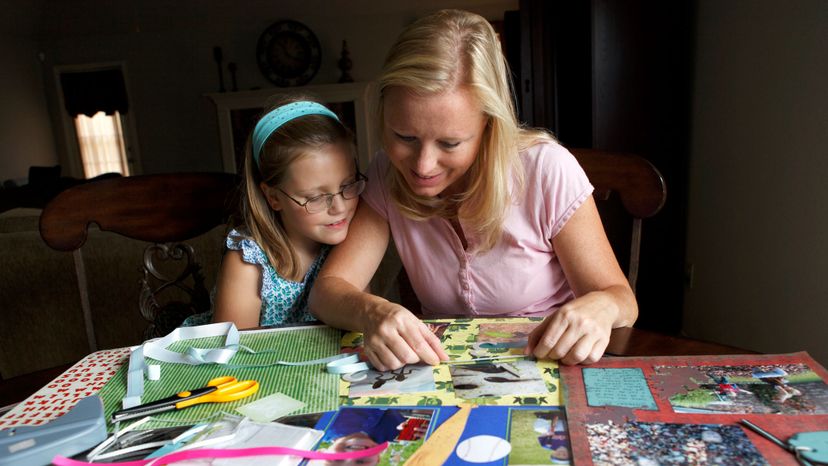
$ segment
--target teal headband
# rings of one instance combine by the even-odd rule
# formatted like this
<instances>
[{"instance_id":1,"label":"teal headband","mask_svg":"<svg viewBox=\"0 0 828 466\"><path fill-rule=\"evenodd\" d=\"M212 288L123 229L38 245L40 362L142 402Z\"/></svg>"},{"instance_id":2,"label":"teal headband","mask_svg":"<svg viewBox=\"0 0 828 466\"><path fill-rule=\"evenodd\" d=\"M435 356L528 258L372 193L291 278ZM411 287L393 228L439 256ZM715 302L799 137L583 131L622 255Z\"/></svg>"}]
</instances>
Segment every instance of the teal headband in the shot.
<instances>
[{"instance_id":1,"label":"teal headband","mask_svg":"<svg viewBox=\"0 0 828 466\"><path fill-rule=\"evenodd\" d=\"M278 107L262 117L256 125L253 134L253 157L257 165L259 164L260 153L267 139L279 128L286 123L296 118L307 115L324 115L339 121L337 115L327 108L319 103L308 101L298 101Z\"/></svg>"}]
</instances>

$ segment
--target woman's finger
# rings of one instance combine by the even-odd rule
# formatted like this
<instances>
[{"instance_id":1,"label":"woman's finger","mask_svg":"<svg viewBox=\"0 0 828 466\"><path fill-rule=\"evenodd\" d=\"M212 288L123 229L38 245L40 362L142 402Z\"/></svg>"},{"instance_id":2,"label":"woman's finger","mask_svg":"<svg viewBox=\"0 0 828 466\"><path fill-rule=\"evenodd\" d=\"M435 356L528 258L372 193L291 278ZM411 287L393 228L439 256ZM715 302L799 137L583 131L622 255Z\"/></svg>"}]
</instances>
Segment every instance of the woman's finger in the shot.
<instances>
[{"instance_id":1,"label":"woman's finger","mask_svg":"<svg viewBox=\"0 0 828 466\"><path fill-rule=\"evenodd\" d=\"M439 340L428 328L429 327L421 322L417 322L417 329L404 335L406 341L418 357L418 361L422 361L430 365L438 365L442 359L447 361L448 357L445 353Z\"/></svg>"},{"instance_id":2,"label":"woman's finger","mask_svg":"<svg viewBox=\"0 0 828 466\"><path fill-rule=\"evenodd\" d=\"M386 344L382 343L373 344L369 354L369 358L376 369L380 371L394 370L406 365L397 356L394 351L389 348Z\"/></svg>"},{"instance_id":3,"label":"woman's finger","mask_svg":"<svg viewBox=\"0 0 828 466\"><path fill-rule=\"evenodd\" d=\"M554 316L546 318L551 321L546 327L540 336L532 354L539 359L558 359L567 353L561 353L555 351L560 348L560 340L568 333L568 322L558 319L552 320ZM568 343L571 347L572 342ZM568 351L569 346L565 347Z\"/></svg>"},{"instance_id":4,"label":"woman's finger","mask_svg":"<svg viewBox=\"0 0 828 466\"><path fill-rule=\"evenodd\" d=\"M407 340L407 335L398 333L384 340L384 344L388 351L393 357L396 363L392 365L391 369L396 369L408 364L415 364L420 361L420 357L409 344Z\"/></svg>"},{"instance_id":5,"label":"woman's finger","mask_svg":"<svg viewBox=\"0 0 828 466\"><path fill-rule=\"evenodd\" d=\"M524 350L524 354L527 355L533 354L534 350L539 342L550 322L552 318L546 318L529 333L528 339L526 348Z\"/></svg>"},{"instance_id":6,"label":"woman's finger","mask_svg":"<svg viewBox=\"0 0 828 466\"><path fill-rule=\"evenodd\" d=\"M588 358L581 362L583 364L592 364L599 361L603 355L605 350L609 343L609 338L604 337L602 336L597 339L590 354Z\"/></svg>"},{"instance_id":7,"label":"woman's finger","mask_svg":"<svg viewBox=\"0 0 828 466\"><path fill-rule=\"evenodd\" d=\"M596 339L595 336L588 334L582 334L578 340L574 341L564 355L560 358L560 362L567 365L574 365L579 364L588 360L596 343ZM564 350L562 347L560 351Z\"/></svg>"},{"instance_id":8,"label":"woman's finger","mask_svg":"<svg viewBox=\"0 0 828 466\"><path fill-rule=\"evenodd\" d=\"M448 361L449 357L445 350L439 337L438 337L427 328L427 326L423 326L424 328L425 338L427 342L434 352L438 357L439 361Z\"/></svg>"}]
</instances>

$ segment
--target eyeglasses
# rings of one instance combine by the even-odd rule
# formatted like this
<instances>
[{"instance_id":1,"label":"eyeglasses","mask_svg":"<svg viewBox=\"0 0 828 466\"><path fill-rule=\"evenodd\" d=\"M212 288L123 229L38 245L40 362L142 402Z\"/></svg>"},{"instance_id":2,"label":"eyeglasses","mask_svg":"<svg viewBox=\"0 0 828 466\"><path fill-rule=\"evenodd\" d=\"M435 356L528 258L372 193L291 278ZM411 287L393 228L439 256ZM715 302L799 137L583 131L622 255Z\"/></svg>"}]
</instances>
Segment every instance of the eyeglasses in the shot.
<instances>
[{"instance_id":1,"label":"eyeglasses","mask_svg":"<svg viewBox=\"0 0 828 466\"><path fill-rule=\"evenodd\" d=\"M298 205L305 208L309 214L319 213L330 209L335 196L340 195L346 200L353 199L357 197L363 192L366 185L367 178L362 174L357 172L357 180L342 187L342 190L336 193L328 193L319 195L306 200L304 203L299 202L280 188L276 188Z\"/></svg>"}]
</instances>

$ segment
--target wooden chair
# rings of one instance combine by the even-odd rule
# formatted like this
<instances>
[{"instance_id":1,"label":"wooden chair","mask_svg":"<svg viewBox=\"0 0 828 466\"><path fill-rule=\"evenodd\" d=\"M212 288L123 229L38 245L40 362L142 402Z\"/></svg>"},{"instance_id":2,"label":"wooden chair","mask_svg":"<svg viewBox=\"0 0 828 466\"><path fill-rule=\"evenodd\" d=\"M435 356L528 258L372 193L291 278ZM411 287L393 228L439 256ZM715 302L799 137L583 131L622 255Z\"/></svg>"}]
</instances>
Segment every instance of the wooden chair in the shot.
<instances>
[{"instance_id":1,"label":"wooden chair","mask_svg":"<svg viewBox=\"0 0 828 466\"><path fill-rule=\"evenodd\" d=\"M90 224L96 223L100 230L151 243L144 251L138 308L149 324L144 333L145 338L164 335L180 324L187 315L208 310L210 306L209 294L205 287L201 267L191 246L184 242L226 223L237 210L239 176L227 173L182 173L136 176L98 181L73 187L59 194L43 210L40 220L40 233L47 245L59 251L72 251L90 351L97 349L89 302L86 271L82 253ZM191 302L172 301L162 305L160 296L173 288L188 294ZM173 261L180 266L164 268L161 263ZM192 285L186 284L189 277Z\"/></svg>"},{"instance_id":2,"label":"wooden chair","mask_svg":"<svg viewBox=\"0 0 828 466\"><path fill-rule=\"evenodd\" d=\"M584 169L590 181L595 188L594 195L606 227L611 228L617 223L623 223L623 219L618 221L603 204L609 203L614 192L623 209L632 219L632 228L629 238L630 249L627 275L631 288L635 291L638 274L643 219L651 217L658 213L666 201L666 185L660 172L648 161L640 156L592 149L572 149L571 151ZM623 248L613 236L608 234L617 254ZM623 263L623 258L619 257L619 261Z\"/></svg>"}]
</instances>

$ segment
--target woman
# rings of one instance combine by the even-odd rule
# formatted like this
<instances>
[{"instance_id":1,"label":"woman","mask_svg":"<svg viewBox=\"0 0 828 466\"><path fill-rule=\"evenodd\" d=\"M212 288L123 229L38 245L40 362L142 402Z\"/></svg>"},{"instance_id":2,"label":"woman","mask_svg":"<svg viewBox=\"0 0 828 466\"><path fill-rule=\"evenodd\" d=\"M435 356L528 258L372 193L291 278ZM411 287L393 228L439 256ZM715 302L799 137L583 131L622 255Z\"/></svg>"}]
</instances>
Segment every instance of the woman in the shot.
<instances>
[{"instance_id":1,"label":"woman","mask_svg":"<svg viewBox=\"0 0 828 466\"><path fill-rule=\"evenodd\" d=\"M504 316L548 316L530 335L526 353L571 364L596 362L604 352L612 328L632 325L637 315L637 303L607 241L591 194L592 187L575 159L545 132L518 127L505 62L494 30L484 18L467 12L446 9L415 22L402 33L388 55L379 82L379 118L384 150L377 154L369 172L369 182L351 227L351 236L333 250L310 297L311 312L329 325L364 332L365 354L378 370L387 370L422 361L434 365L447 358L438 340L410 310L363 291L377 268L392 235L425 315Z\"/></svg>"}]
</instances>

